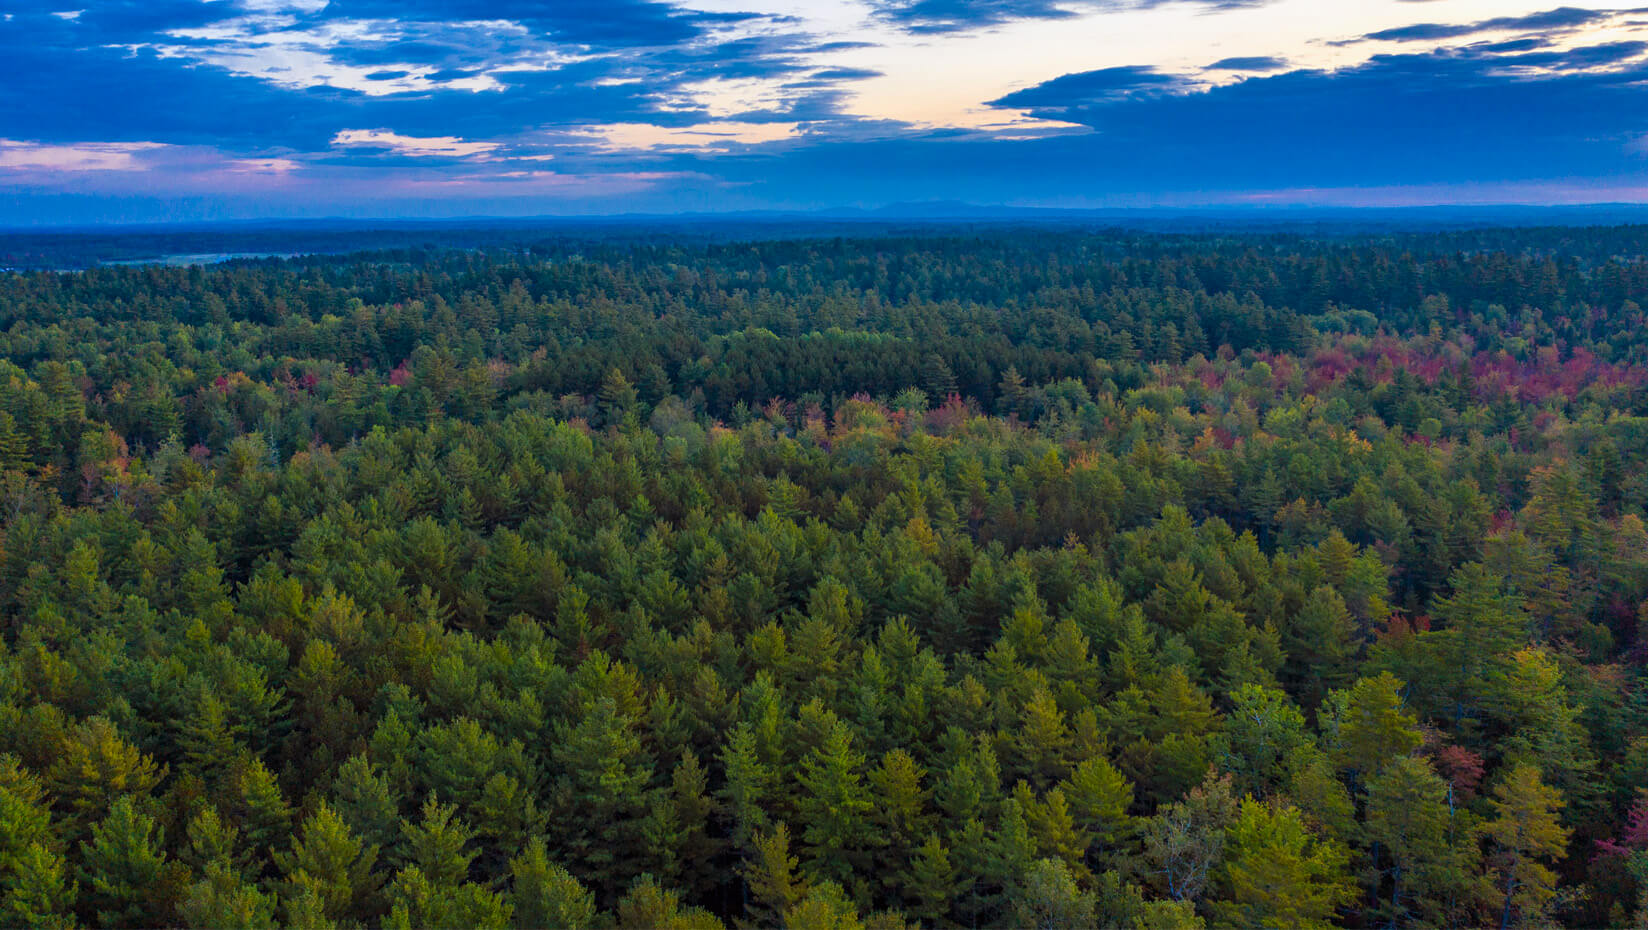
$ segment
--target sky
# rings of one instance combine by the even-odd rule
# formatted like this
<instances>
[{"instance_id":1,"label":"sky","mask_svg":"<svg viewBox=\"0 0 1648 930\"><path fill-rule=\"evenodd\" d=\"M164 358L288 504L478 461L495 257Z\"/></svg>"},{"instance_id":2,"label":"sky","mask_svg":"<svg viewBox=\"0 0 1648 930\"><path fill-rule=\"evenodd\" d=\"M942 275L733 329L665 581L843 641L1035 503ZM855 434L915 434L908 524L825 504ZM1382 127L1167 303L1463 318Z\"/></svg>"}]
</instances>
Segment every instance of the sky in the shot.
<instances>
[{"instance_id":1,"label":"sky","mask_svg":"<svg viewBox=\"0 0 1648 930\"><path fill-rule=\"evenodd\" d=\"M1123 208L1648 203L1648 7L1514 0L320 0L0 0L0 226L317 217L386 218L813 210L936 202L1018 207Z\"/></svg>"}]
</instances>

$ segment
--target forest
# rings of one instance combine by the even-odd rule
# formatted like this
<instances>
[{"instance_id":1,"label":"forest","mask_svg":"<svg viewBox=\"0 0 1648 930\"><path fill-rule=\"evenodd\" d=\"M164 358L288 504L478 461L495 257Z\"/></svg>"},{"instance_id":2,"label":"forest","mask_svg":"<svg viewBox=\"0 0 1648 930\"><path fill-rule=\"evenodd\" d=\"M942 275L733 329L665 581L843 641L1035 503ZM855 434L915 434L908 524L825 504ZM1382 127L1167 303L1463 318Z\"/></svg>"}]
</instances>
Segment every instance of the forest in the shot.
<instances>
[{"instance_id":1,"label":"forest","mask_svg":"<svg viewBox=\"0 0 1648 930\"><path fill-rule=\"evenodd\" d=\"M945 233L727 241L591 241L0 275L0 926L52 928L814 928L1648 927L1648 226L1341 235L1160 233L1028 227Z\"/></svg>"}]
</instances>

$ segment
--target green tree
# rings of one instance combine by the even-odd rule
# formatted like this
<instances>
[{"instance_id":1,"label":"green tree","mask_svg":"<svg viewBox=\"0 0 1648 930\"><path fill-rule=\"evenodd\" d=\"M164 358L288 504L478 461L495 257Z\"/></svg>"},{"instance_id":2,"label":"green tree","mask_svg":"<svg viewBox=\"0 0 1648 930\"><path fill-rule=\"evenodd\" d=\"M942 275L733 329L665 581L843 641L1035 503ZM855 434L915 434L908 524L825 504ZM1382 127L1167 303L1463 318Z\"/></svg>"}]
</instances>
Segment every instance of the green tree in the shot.
<instances>
[{"instance_id":1,"label":"green tree","mask_svg":"<svg viewBox=\"0 0 1648 930\"><path fill-rule=\"evenodd\" d=\"M1334 758L1342 769L1367 777L1376 774L1392 760L1412 753L1422 742L1415 715L1405 708L1402 697L1403 684L1387 672L1374 677L1360 679L1346 692L1335 692L1324 707L1324 727L1329 730L1329 740Z\"/></svg>"},{"instance_id":2,"label":"green tree","mask_svg":"<svg viewBox=\"0 0 1648 930\"><path fill-rule=\"evenodd\" d=\"M1306 728L1304 716L1281 690L1251 684L1240 687L1231 697L1232 708L1226 719L1226 767L1236 777L1236 787L1241 792L1267 798L1288 783L1291 770L1316 749Z\"/></svg>"},{"instance_id":3,"label":"green tree","mask_svg":"<svg viewBox=\"0 0 1648 930\"><path fill-rule=\"evenodd\" d=\"M57 760L46 773L44 781L61 807L67 809L71 823L79 825L102 819L117 799L124 797L147 797L161 780L165 773L151 758L121 736L113 723L103 717L92 717L73 729L64 742Z\"/></svg>"},{"instance_id":4,"label":"green tree","mask_svg":"<svg viewBox=\"0 0 1648 930\"><path fill-rule=\"evenodd\" d=\"M1448 787L1423 758L1403 757L1394 760L1368 781L1366 838L1371 847L1373 889L1380 899L1373 912L1394 926L1414 925L1431 926L1455 922L1449 902L1459 902L1468 890L1469 864L1456 822L1459 818L1448 806Z\"/></svg>"},{"instance_id":5,"label":"green tree","mask_svg":"<svg viewBox=\"0 0 1648 930\"><path fill-rule=\"evenodd\" d=\"M948 850L937 836L930 836L915 853L907 870L908 878L901 887L908 913L927 926L944 922L963 886Z\"/></svg>"},{"instance_id":6,"label":"green tree","mask_svg":"<svg viewBox=\"0 0 1648 930\"><path fill-rule=\"evenodd\" d=\"M916 847L931 834L933 820L927 810L931 792L922 785L926 772L906 750L894 749L884 755L880 764L869 772L868 781L874 804L872 815L882 884L893 892L908 881L907 866Z\"/></svg>"},{"instance_id":7,"label":"green tree","mask_svg":"<svg viewBox=\"0 0 1648 930\"><path fill-rule=\"evenodd\" d=\"M1345 872L1350 853L1334 840L1310 834L1299 811L1290 805L1258 802L1250 799L1241 802L1237 815L1228 828L1225 856L1219 883L1222 895L1210 908L1219 921L1238 926L1267 927L1331 928L1337 911L1354 899L1354 889Z\"/></svg>"},{"instance_id":8,"label":"green tree","mask_svg":"<svg viewBox=\"0 0 1648 930\"><path fill-rule=\"evenodd\" d=\"M724 930L724 925L712 914L700 908L682 907L678 893L663 889L651 875L643 875L634 883L617 908L617 930Z\"/></svg>"},{"instance_id":9,"label":"green tree","mask_svg":"<svg viewBox=\"0 0 1648 930\"><path fill-rule=\"evenodd\" d=\"M378 847L361 842L331 807L323 803L303 823L290 851L275 854L275 863L284 875L288 901L312 896L312 906L318 907L326 919L334 921L371 913L379 882L373 871L378 855Z\"/></svg>"},{"instance_id":10,"label":"green tree","mask_svg":"<svg viewBox=\"0 0 1648 930\"><path fill-rule=\"evenodd\" d=\"M535 930L548 927L562 928L566 930L587 930L596 924L595 898L569 872L549 860L547 847L542 837L533 837L521 855L511 860L510 865L513 880L509 901L512 906L515 930Z\"/></svg>"},{"instance_id":11,"label":"green tree","mask_svg":"<svg viewBox=\"0 0 1648 930\"><path fill-rule=\"evenodd\" d=\"M860 918L857 909L841 888L833 882L823 882L810 887L804 897L784 914L781 926L789 930L867 930Z\"/></svg>"},{"instance_id":12,"label":"green tree","mask_svg":"<svg viewBox=\"0 0 1648 930\"><path fill-rule=\"evenodd\" d=\"M64 858L37 841L6 853L4 866L0 866L0 926L46 930L68 930L76 925L71 910L77 895L78 885L67 877L67 868Z\"/></svg>"},{"instance_id":13,"label":"green tree","mask_svg":"<svg viewBox=\"0 0 1648 930\"><path fill-rule=\"evenodd\" d=\"M216 861L207 866L202 878L190 886L179 908L179 913L187 926L218 928L226 930L273 930L277 926L274 899L246 881L223 861Z\"/></svg>"},{"instance_id":14,"label":"green tree","mask_svg":"<svg viewBox=\"0 0 1648 930\"><path fill-rule=\"evenodd\" d=\"M419 869L424 879L437 888L457 886L466 880L476 854L467 848L474 834L461 820L456 820L456 807L439 803L432 795L423 805L421 822L417 825L403 824L402 831L409 861Z\"/></svg>"},{"instance_id":15,"label":"green tree","mask_svg":"<svg viewBox=\"0 0 1648 930\"><path fill-rule=\"evenodd\" d=\"M850 731L844 723L835 720L824 735L823 741L803 762L797 778L802 790L796 802L797 813L803 826L802 838L807 855L806 872L813 881L833 880L840 884L852 883L864 874L873 803L862 779L863 757L852 748Z\"/></svg>"},{"instance_id":16,"label":"green tree","mask_svg":"<svg viewBox=\"0 0 1648 930\"><path fill-rule=\"evenodd\" d=\"M1106 759L1099 755L1077 765L1069 778L1059 784L1077 825L1086 832L1097 847L1113 849L1132 837L1134 826L1129 810L1134 800L1134 786Z\"/></svg>"},{"instance_id":17,"label":"green tree","mask_svg":"<svg viewBox=\"0 0 1648 930\"><path fill-rule=\"evenodd\" d=\"M76 896L77 886L69 878L64 857L57 852L44 790L37 778L10 756L0 755L0 926L67 928L74 922L69 913Z\"/></svg>"},{"instance_id":18,"label":"green tree","mask_svg":"<svg viewBox=\"0 0 1648 930\"><path fill-rule=\"evenodd\" d=\"M398 874L387 890L391 910L384 926L394 930L508 930L513 926L510 905L501 894L474 883L449 884L431 881L418 866L409 866Z\"/></svg>"},{"instance_id":19,"label":"green tree","mask_svg":"<svg viewBox=\"0 0 1648 930\"><path fill-rule=\"evenodd\" d=\"M90 842L82 844L83 879L89 905L101 926L142 928L164 926L171 920L171 903L168 899L168 873L163 830L157 827L154 818L138 812L131 796L120 796L113 802L106 817L92 826Z\"/></svg>"},{"instance_id":20,"label":"green tree","mask_svg":"<svg viewBox=\"0 0 1648 930\"><path fill-rule=\"evenodd\" d=\"M1042 859L1034 863L1012 894L1009 910L1010 922L1012 926L1050 930L1083 930L1097 925L1097 900L1094 894L1082 890L1065 862L1052 859Z\"/></svg>"},{"instance_id":21,"label":"green tree","mask_svg":"<svg viewBox=\"0 0 1648 930\"><path fill-rule=\"evenodd\" d=\"M1284 643L1288 656L1286 679L1304 706L1315 706L1331 690L1347 684L1359 646L1355 624L1342 596L1332 587L1324 585L1313 590L1298 613L1293 617L1287 628Z\"/></svg>"},{"instance_id":22,"label":"green tree","mask_svg":"<svg viewBox=\"0 0 1648 930\"><path fill-rule=\"evenodd\" d=\"M1494 815L1484 826L1485 835L1493 843L1489 863L1496 874L1495 885L1502 895L1500 927L1509 927L1514 919L1525 922L1539 919L1556 894L1557 877L1546 863L1563 855L1567 846L1569 831L1560 824L1559 818L1564 802L1559 792L1543 783L1537 768L1521 763L1512 767L1496 785L1490 805Z\"/></svg>"},{"instance_id":23,"label":"green tree","mask_svg":"<svg viewBox=\"0 0 1648 930\"><path fill-rule=\"evenodd\" d=\"M1532 624L1519 601L1504 590L1502 581L1481 564L1472 564L1459 569L1451 579L1452 594L1435 602L1432 613L1444 626L1437 638L1449 672L1445 680L1452 706L1447 708L1458 727L1481 714L1492 697L1495 682L1502 673L1506 658L1528 642Z\"/></svg>"},{"instance_id":24,"label":"green tree","mask_svg":"<svg viewBox=\"0 0 1648 930\"><path fill-rule=\"evenodd\" d=\"M333 783L332 791L334 808L353 833L369 844L376 845L382 850L393 848L399 839L400 825L399 806L393 786L363 754L349 757L340 767Z\"/></svg>"},{"instance_id":25,"label":"green tree","mask_svg":"<svg viewBox=\"0 0 1648 930\"><path fill-rule=\"evenodd\" d=\"M597 697L583 706L572 722L559 724L550 756L560 774L556 785L553 818L560 828L555 831L556 853L577 874L590 876L599 893L615 894L639 868L644 840L644 817L650 805L646 787L652 770L638 735L638 722L631 715L621 712L613 697Z\"/></svg>"},{"instance_id":26,"label":"green tree","mask_svg":"<svg viewBox=\"0 0 1648 930\"><path fill-rule=\"evenodd\" d=\"M741 870L747 891L746 910L757 926L773 926L805 896L808 884L794 873L800 861L790 854L790 835L786 824L779 822L771 833L754 835L752 855L743 862Z\"/></svg>"},{"instance_id":27,"label":"green tree","mask_svg":"<svg viewBox=\"0 0 1648 930\"><path fill-rule=\"evenodd\" d=\"M755 735L748 722L740 722L733 728L720 757L725 774L725 784L718 793L731 820L731 835L733 846L744 851L751 849L754 835L768 826L768 818L763 805L773 792L777 776L760 758Z\"/></svg>"}]
</instances>

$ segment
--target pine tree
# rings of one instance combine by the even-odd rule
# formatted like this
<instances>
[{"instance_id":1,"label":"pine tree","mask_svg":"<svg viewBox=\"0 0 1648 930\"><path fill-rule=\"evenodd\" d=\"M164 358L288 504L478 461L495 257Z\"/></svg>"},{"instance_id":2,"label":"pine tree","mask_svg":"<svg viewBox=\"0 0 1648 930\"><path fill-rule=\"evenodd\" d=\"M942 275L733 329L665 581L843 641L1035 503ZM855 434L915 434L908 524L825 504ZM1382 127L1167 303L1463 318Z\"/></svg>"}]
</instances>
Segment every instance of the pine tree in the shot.
<instances>
[{"instance_id":1,"label":"pine tree","mask_svg":"<svg viewBox=\"0 0 1648 930\"><path fill-rule=\"evenodd\" d=\"M0 926L46 930L69 930L77 925L71 912L79 888L69 877L64 857L38 842L30 842L25 846L8 849L0 866Z\"/></svg>"},{"instance_id":2,"label":"pine tree","mask_svg":"<svg viewBox=\"0 0 1648 930\"><path fill-rule=\"evenodd\" d=\"M333 809L323 803L305 820L289 852L275 854L275 862L285 876L288 900L292 902L312 894L314 904L329 921L370 913L378 881L372 870L378 855L378 848L361 842Z\"/></svg>"},{"instance_id":3,"label":"pine tree","mask_svg":"<svg viewBox=\"0 0 1648 930\"><path fill-rule=\"evenodd\" d=\"M1134 828L1129 812L1134 799L1133 785L1104 757L1094 757L1079 764L1069 778L1059 785L1077 825L1089 834L1094 845L1101 850L1113 850L1130 837Z\"/></svg>"},{"instance_id":4,"label":"pine tree","mask_svg":"<svg viewBox=\"0 0 1648 930\"><path fill-rule=\"evenodd\" d=\"M983 903L989 912L1004 915L1019 884L1028 873L1036 859L1036 843L1030 831L1028 819L1019 800L1010 797L1004 801L994 830L983 842L983 859L981 877L985 892Z\"/></svg>"},{"instance_id":5,"label":"pine tree","mask_svg":"<svg viewBox=\"0 0 1648 930\"><path fill-rule=\"evenodd\" d=\"M1543 783L1537 768L1526 764L1519 764L1512 767L1495 788L1490 804L1495 816L1485 824L1484 833L1493 842L1492 867L1497 874L1496 885L1502 892L1500 927L1509 927L1514 919L1525 922L1538 919L1555 896L1557 877L1545 863L1564 855L1570 831L1560 825L1558 815L1565 804L1560 793Z\"/></svg>"},{"instance_id":6,"label":"pine tree","mask_svg":"<svg viewBox=\"0 0 1648 930\"><path fill-rule=\"evenodd\" d=\"M882 884L895 891L908 879L905 869L916 846L931 834L932 820L926 808L931 794L922 784L926 772L905 749L893 749L886 754L879 765L869 773L868 779L875 806L873 814L881 877Z\"/></svg>"},{"instance_id":7,"label":"pine tree","mask_svg":"<svg viewBox=\"0 0 1648 930\"><path fill-rule=\"evenodd\" d=\"M600 388L599 399L608 424L615 425L634 415L639 399L639 393L620 370L614 367L607 373Z\"/></svg>"},{"instance_id":8,"label":"pine tree","mask_svg":"<svg viewBox=\"0 0 1648 930\"><path fill-rule=\"evenodd\" d=\"M961 891L962 885L948 850L937 836L930 836L914 854L907 871L907 879L900 887L908 913L927 926L942 923L951 910L952 903Z\"/></svg>"},{"instance_id":9,"label":"pine tree","mask_svg":"<svg viewBox=\"0 0 1648 930\"><path fill-rule=\"evenodd\" d=\"M935 353L929 353L922 359L921 380L920 386L935 404L942 404L957 391L956 377L944 358Z\"/></svg>"},{"instance_id":10,"label":"pine tree","mask_svg":"<svg viewBox=\"0 0 1648 930\"><path fill-rule=\"evenodd\" d=\"M1287 784L1291 769L1300 762L1307 749L1314 751L1314 744L1306 729L1304 716L1281 690L1245 684L1231 696L1232 708L1226 723L1227 745L1225 767L1235 775L1238 790L1261 798L1269 796Z\"/></svg>"},{"instance_id":11,"label":"pine tree","mask_svg":"<svg viewBox=\"0 0 1648 930\"><path fill-rule=\"evenodd\" d=\"M1033 784L1044 785L1058 780L1069 772L1068 757L1071 741L1071 736L1062 711L1046 690L1036 690L1026 703L1018 726L1014 733L1014 746L1022 762L1022 772Z\"/></svg>"},{"instance_id":12,"label":"pine tree","mask_svg":"<svg viewBox=\"0 0 1648 930\"><path fill-rule=\"evenodd\" d=\"M1085 868L1085 861L1091 841L1086 831L1078 827L1062 790L1054 787L1042 799L1036 800L1025 783L1020 782L1014 793L1024 810L1040 856L1060 859L1074 868Z\"/></svg>"},{"instance_id":13,"label":"pine tree","mask_svg":"<svg viewBox=\"0 0 1648 930\"><path fill-rule=\"evenodd\" d=\"M339 769L332 786L333 807L354 834L366 843L387 851L396 846L400 838L400 816L394 790L388 781L363 754L350 757Z\"/></svg>"},{"instance_id":14,"label":"pine tree","mask_svg":"<svg viewBox=\"0 0 1648 930\"><path fill-rule=\"evenodd\" d=\"M715 805L707 793L708 773L690 750L683 752L680 763L673 770L667 805L681 834L675 849L679 881L691 896L707 895L714 883L717 872L715 864L724 847L724 841L712 833L710 821Z\"/></svg>"},{"instance_id":15,"label":"pine tree","mask_svg":"<svg viewBox=\"0 0 1648 930\"><path fill-rule=\"evenodd\" d=\"M431 881L418 866L409 866L400 872L388 889L390 912L384 926L390 930L509 930L512 926L510 904L498 893L475 883L447 884Z\"/></svg>"},{"instance_id":16,"label":"pine tree","mask_svg":"<svg viewBox=\"0 0 1648 930\"><path fill-rule=\"evenodd\" d=\"M864 923L860 920L857 909L840 887L832 882L823 882L810 888L805 896L784 914L781 926L790 930L866 930Z\"/></svg>"},{"instance_id":17,"label":"pine tree","mask_svg":"<svg viewBox=\"0 0 1648 930\"><path fill-rule=\"evenodd\" d=\"M549 861L547 848L542 837L533 837L521 855L511 860L510 865L513 881L509 898L516 930L537 930L548 927L561 928L565 930L588 930L596 924L595 898L565 869Z\"/></svg>"},{"instance_id":18,"label":"pine tree","mask_svg":"<svg viewBox=\"0 0 1648 930\"><path fill-rule=\"evenodd\" d=\"M744 863L741 870L747 889L746 910L755 926L776 926L784 914L796 905L806 893L808 885L794 874L799 862L790 852L790 835L786 824L779 822L770 833L756 833L752 839L753 853Z\"/></svg>"},{"instance_id":19,"label":"pine tree","mask_svg":"<svg viewBox=\"0 0 1648 930\"><path fill-rule=\"evenodd\" d=\"M46 806L46 792L35 775L19 765L13 755L0 755L0 927L69 928L74 922L69 912L76 896L76 884L70 880L51 828L51 813Z\"/></svg>"},{"instance_id":20,"label":"pine tree","mask_svg":"<svg viewBox=\"0 0 1648 930\"><path fill-rule=\"evenodd\" d=\"M620 712L613 697L599 697L586 704L574 722L557 724L557 738L550 753L559 773L553 817L560 827L555 833L556 853L578 875L589 876L598 893L614 895L641 869L644 819L649 806L647 788L651 767L645 756L634 719Z\"/></svg>"},{"instance_id":21,"label":"pine tree","mask_svg":"<svg viewBox=\"0 0 1648 930\"><path fill-rule=\"evenodd\" d=\"M142 928L164 926L170 921L163 880L167 858L164 849L164 831L158 828L153 818L139 812L131 796L121 796L114 801L106 818L92 826L90 843L82 843L83 880L87 893L87 899L101 926Z\"/></svg>"},{"instance_id":22,"label":"pine tree","mask_svg":"<svg viewBox=\"0 0 1648 930\"><path fill-rule=\"evenodd\" d=\"M159 783L164 773L151 758L123 738L111 722L103 717L93 717L78 726L69 734L56 761L46 773L45 782L60 806L68 808L71 822L80 825L102 819L116 798L148 795Z\"/></svg>"},{"instance_id":23,"label":"pine tree","mask_svg":"<svg viewBox=\"0 0 1648 930\"><path fill-rule=\"evenodd\" d=\"M731 820L731 837L733 845L741 851L751 850L753 835L767 827L769 821L763 805L773 791L776 779L770 767L764 764L759 755L754 734L748 722L740 722L734 727L720 756L725 775L725 783L719 794Z\"/></svg>"},{"instance_id":24,"label":"pine tree","mask_svg":"<svg viewBox=\"0 0 1648 930\"><path fill-rule=\"evenodd\" d=\"M1221 899L1211 906L1217 919L1236 926L1268 927L1331 928L1337 910L1351 901L1355 892L1345 873L1349 852L1334 840L1310 835L1298 810L1290 805L1271 805L1249 799L1243 801L1228 831L1224 865L1220 879Z\"/></svg>"},{"instance_id":25,"label":"pine tree","mask_svg":"<svg viewBox=\"0 0 1648 930\"><path fill-rule=\"evenodd\" d=\"M840 884L852 883L863 874L869 837L870 819L874 806L862 781L863 757L851 748L851 733L843 722L836 721L825 734L823 742L803 762L797 778L803 790L796 803L797 813L804 827L801 837L807 851L806 870L812 881L833 880Z\"/></svg>"},{"instance_id":26,"label":"pine tree","mask_svg":"<svg viewBox=\"0 0 1648 930\"><path fill-rule=\"evenodd\" d=\"M1374 677L1361 679L1347 692L1336 692L1325 726L1333 730L1334 758L1342 768L1366 777L1377 773L1393 759L1407 755L1416 749L1422 741L1415 715L1404 708L1401 693L1403 684L1387 672Z\"/></svg>"},{"instance_id":27,"label":"pine tree","mask_svg":"<svg viewBox=\"0 0 1648 930\"><path fill-rule=\"evenodd\" d=\"M617 930L724 930L723 924L709 912L698 908L682 908L678 893L664 890L651 875L643 875L634 883L617 908Z\"/></svg>"},{"instance_id":28,"label":"pine tree","mask_svg":"<svg viewBox=\"0 0 1648 930\"><path fill-rule=\"evenodd\" d=\"M29 460L28 437L19 430L16 421L9 412L0 411L0 470L14 470L24 468Z\"/></svg>"},{"instance_id":29,"label":"pine tree","mask_svg":"<svg viewBox=\"0 0 1648 930\"><path fill-rule=\"evenodd\" d=\"M465 881L476 853L467 850L474 833L460 820L455 820L456 807L439 803L432 795L422 807L422 820L418 825L403 824L402 830L409 861L418 867L425 879L438 888L458 886Z\"/></svg>"},{"instance_id":30,"label":"pine tree","mask_svg":"<svg viewBox=\"0 0 1648 930\"><path fill-rule=\"evenodd\" d=\"M1010 925L1017 927L1033 927L1042 930L1084 930L1097 926L1097 899L1092 893L1081 890L1067 863L1053 859L1041 859L1035 863L1014 890L1008 909Z\"/></svg>"},{"instance_id":31,"label":"pine tree","mask_svg":"<svg viewBox=\"0 0 1648 930\"><path fill-rule=\"evenodd\" d=\"M253 759L245 761L229 779L230 798L226 812L242 833L250 854L260 857L272 855L278 846L287 844L290 840L291 811L272 774L260 760Z\"/></svg>"},{"instance_id":32,"label":"pine tree","mask_svg":"<svg viewBox=\"0 0 1648 930\"><path fill-rule=\"evenodd\" d=\"M1446 682L1452 705L1449 709L1457 728L1467 719L1479 716L1491 697L1493 683L1509 656L1529 640L1531 624L1520 603L1504 591L1501 581L1479 563L1461 568L1451 579L1453 593L1433 604L1433 616L1446 626L1440 636L1450 673Z\"/></svg>"},{"instance_id":33,"label":"pine tree","mask_svg":"<svg viewBox=\"0 0 1648 930\"><path fill-rule=\"evenodd\" d=\"M1359 647L1355 625L1343 599L1335 589L1324 584L1311 593L1303 607L1287 626L1284 642L1288 655L1287 680L1303 706L1316 706L1329 690L1343 686L1349 679L1353 662Z\"/></svg>"},{"instance_id":34,"label":"pine tree","mask_svg":"<svg viewBox=\"0 0 1648 930\"><path fill-rule=\"evenodd\" d=\"M225 823L216 808L208 806L202 808L190 821L187 828L188 847L181 855L188 864L202 870L213 864L218 864L237 874L245 870L250 864L250 858L241 842L239 830Z\"/></svg>"},{"instance_id":35,"label":"pine tree","mask_svg":"<svg viewBox=\"0 0 1648 930\"><path fill-rule=\"evenodd\" d=\"M1450 825L1455 815L1448 806L1448 787L1424 759L1405 757L1395 759L1368 781L1366 836L1371 845L1373 860L1373 889L1380 899L1373 912L1393 925L1442 925L1453 921L1447 902L1459 899L1466 887L1467 865L1464 848L1452 840Z\"/></svg>"},{"instance_id":36,"label":"pine tree","mask_svg":"<svg viewBox=\"0 0 1648 930\"><path fill-rule=\"evenodd\" d=\"M246 881L223 861L215 861L206 867L204 876L189 888L178 912L188 926L218 928L226 930L274 930L277 926L274 899Z\"/></svg>"}]
</instances>

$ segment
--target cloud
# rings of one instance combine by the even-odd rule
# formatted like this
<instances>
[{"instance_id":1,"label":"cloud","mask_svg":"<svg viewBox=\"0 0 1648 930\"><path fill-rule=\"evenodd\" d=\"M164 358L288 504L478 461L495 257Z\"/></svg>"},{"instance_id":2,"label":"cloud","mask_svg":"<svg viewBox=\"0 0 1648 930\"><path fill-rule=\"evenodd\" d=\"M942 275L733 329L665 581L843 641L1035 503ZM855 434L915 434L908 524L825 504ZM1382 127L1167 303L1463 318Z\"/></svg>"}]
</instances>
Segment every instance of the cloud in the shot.
<instances>
[{"instance_id":1,"label":"cloud","mask_svg":"<svg viewBox=\"0 0 1648 930\"><path fill-rule=\"evenodd\" d=\"M713 29L761 18L757 14L701 12L650 0L332 0L323 11L328 19L381 19L405 22L506 21L524 24L535 34L562 44L604 49L667 46L699 40Z\"/></svg>"},{"instance_id":2,"label":"cloud","mask_svg":"<svg viewBox=\"0 0 1648 930\"><path fill-rule=\"evenodd\" d=\"M68 172L133 170L138 167L137 154L164 147L156 143L79 143L67 145L53 145L0 139L0 170L19 170Z\"/></svg>"},{"instance_id":3,"label":"cloud","mask_svg":"<svg viewBox=\"0 0 1648 930\"><path fill-rule=\"evenodd\" d=\"M851 81L868 79L882 76L883 72L871 69L859 68L831 68L816 71L812 73L811 78L818 81Z\"/></svg>"},{"instance_id":4,"label":"cloud","mask_svg":"<svg viewBox=\"0 0 1648 930\"><path fill-rule=\"evenodd\" d=\"M1043 19L1066 18L1076 15L1070 4L1049 0L876 0L874 5L881 16L909 31L919 33L941 33L983 28L1019 19Z\"/></svg>"},{"instance_id":5,"label":"cloud","mask_svg":"<svg viewBox=\"0 0 1648 930\"><path fill-rule=\"evenodd\" d=\"M261 174L285 174L298 170L302 167L300 162L287 158L262 158L260 159L232 159L226 162L225 168L231 172Z\"/></svg>"},{"instance_id":6,"label":"cloud","mask_svg":"<svg viewBox=\"0 0 1648 930\"><path fill-rule=\"evenodd\" d=\"M1404 42L1444 40L1490 32L1556 32L1572 30L1611 18L1620 11L1594 10L1565 7L1544 12L1514 17L1499 17L1468 24L1448 24L1424 23L1378 31L1362 36L1363 40Z\"/></svg>"},{"instance_id":7,"label":"cloud","mask_svg":"<svg viewBox=\"0 0 1648 930\"><path fill-rule=\"evenodd\" d=\"M1333 71L1300 70L1223 85L1190 85L1149 70L1112 70L1109 80L1072 74L994 101L996 106L1028 109L1029 115L1078 123L1096 131L1088 144L1095 165L1172 185L1154 166L1170 166L1190 177L1236 185L1294 187L1306 178L1322 184L1464 181L1558 176L1581 177L1632 170L1625 157L1625 144L1648 130L1648 65L1634 56L1643 49L1612 44L1571 50L1554 56L1494 55L1473 48L1378 56L1360 65ZM1149 79L1140 92L1129 76Z\"/></svg>"},{"instance_id":8,"label":"cloud","mask_svg":"<svg viewBox=\"0 0 1648 930\"><path fill-rule=\"evenodd\" d=\"M1223 59L1207 66L1205 70L1241 71L1254 72L1266 72L1284 70L1287 66L1286 60L1274 57L1233 57Z\"/></svg>"},{"instance_id":9,"label":"cloud","mask_svg":"<svg viewBox=\"0 0 1648 930\"><path fill-rule=\"evenodd\" d=\"M988 28L1019 20L1067 18L1099 12L1115 12L1153 8L1175 2L1189 3L1217 10L1232 9L1264 5L1272 0L869 0L879 17L909 32L919 34L940 34Z\"/></svg>"},{"instance_id":10,"label":"cloud","mask_svg":"<svg viewBox=\"0 0 1648 930\"><path fill-rule=\"evenodd\" d=\"M746 121L811 119L837 115L831 86L866 75L819 68L813 57L818 41L775 18L703 13L643 0L544 3L540 0L332 0L106 0L73 22L61 20L42 0L15 0L21 6L0 28L0 124L13 134L46 142L159 140L182 145L214 144L258 157L289 151L325 152L339 133L369 125L406 137L506 140L544 130L603 122L684 125L738 116ZM728 110L721 89L738 82L769 82L767 94L746 93L745 115Z\"/></svg>"},{"instance_id":11,"label":"cloud","mask_svg":"<svg viewBox=\"0 0 1648 930\"><path fill-rule=\"evenodd\" d=\"M401 156L424 157L467 158L492 155L499 147L499 143L466 141L458 137L412 137L381 129L352 129L339 131L330 142L335 147L358 147L384 150Z\"/></svg>"},{"instance_id":12,"label":"cloud","mask_svg":"<svg viewBox=\"0 0 1648 930\"><path fill-rule=\"evenodd\" d=\"M1161 73L1151 66L1123 66L1065 75L1009 94L990 102L989 106L1033 110L1046 119L1060 119L1061 113L1088 106L1122 100L1133 96L1156 94L1183 89L1187 82L1179 76Z\"/></svg>"}]
</instances>

